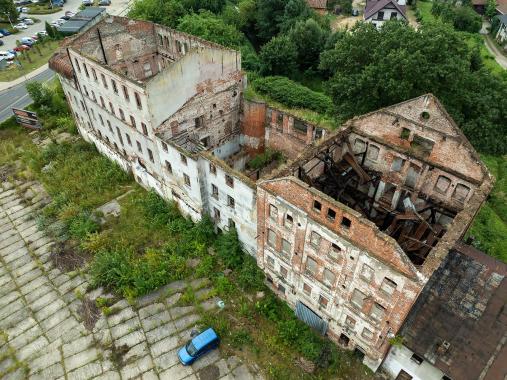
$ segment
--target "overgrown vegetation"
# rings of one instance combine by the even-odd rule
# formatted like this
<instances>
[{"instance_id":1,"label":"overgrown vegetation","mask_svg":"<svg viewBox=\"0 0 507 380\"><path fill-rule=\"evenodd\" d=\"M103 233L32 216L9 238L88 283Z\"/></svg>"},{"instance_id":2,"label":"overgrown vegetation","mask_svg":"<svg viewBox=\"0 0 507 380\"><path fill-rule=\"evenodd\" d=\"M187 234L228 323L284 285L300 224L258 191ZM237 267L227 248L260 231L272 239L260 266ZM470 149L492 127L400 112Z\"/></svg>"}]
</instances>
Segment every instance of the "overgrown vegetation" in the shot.
<instances>
[{"instance_id":1,"label":"overgrown vegetation","mask_svg":"<svg viewBox=\"0 0 507 380\"><path fill-rule=\"evenodd\" d=\"M283 160L283 156L281 152L268 148L262 153L257 155L251 160L247 163L247 167L251 169L257 170L261 169L265 167L274 161L278 162Z\"/></svg>"},{"instance_id":2,"label":"overgrown vegetation","mask_svg":"<svg viewBox=\"0 0 507 380\"><path fill-rule=\"evenodd\" d=\"M321 93L313 91L308 88L297 83L285 77L279 76L273 77L266 77L255 79L251 85L260 93L266 95L274 100L294 108L302 108L312 110L324 114L330 112L332 105L331 99L325 95Z\"/></svg>"}]
</instances>

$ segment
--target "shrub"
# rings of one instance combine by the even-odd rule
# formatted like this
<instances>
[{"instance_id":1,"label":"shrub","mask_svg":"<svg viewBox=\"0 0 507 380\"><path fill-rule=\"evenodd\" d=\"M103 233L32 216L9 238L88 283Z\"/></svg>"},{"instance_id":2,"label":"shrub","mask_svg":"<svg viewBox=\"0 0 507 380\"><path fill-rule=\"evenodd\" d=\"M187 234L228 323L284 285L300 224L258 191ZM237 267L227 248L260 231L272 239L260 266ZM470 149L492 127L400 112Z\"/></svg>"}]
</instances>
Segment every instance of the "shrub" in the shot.
<instances>
[{"instance_id":1,"label":"shrub","mask_svg":"<svg viewBox=\"0 0 507 380\"><path fill-rule=\"evenodd\" d=\"M170 203L166 201L162 198L153 190L152 190L145 195L138 200L144 211L145 216L150 222L150 223L158 226L167 225L171 221L179 220L183 218L182 217L174 203Z\"/></svg>"},{"instance_id":2,"label":"shrub","mask_svg":"<svg viewBox=\"0 0 507 380\"><path fill-rule=\"evenodd\" d=\"M232 269L236 269L240 268L243 262L245 255L242 250L241 245L238 238L236 230L233 228L219 236L215 244L216 251L218 256L222 261L226 267Z\"/></svg>"},{"instance_id":3,"label":"shrub","mask_svg":"<svg viewBox=\"0 0 507 380\"><path fill-rule=\"evenodd\" d=\"M327 96L321 93L316 92L285 77L274 76L256 79L252 84L256 91L267 96L272 99L285 105L292 108L303 108L322 113L326 113L330 112L332 105L331 99Z\"/></svg>"},{"instance_id":4,"label":"shrub","mask_svg":"<svg viewBox=\"0 0 507 380\"><path fill-rule=\"evenodd\" d=\"M98 231L99 229L99 225L90 213L86 211L82 211L70 220L69 225L69 233L71 237L81 240L84 240L88 235Z\"/></svg>"},{"instance_id":5,"label":"shrub","mask_svg":"<svg viewBox=\"0 0 507 380\"><path fill-rule=\"evenodd\" d=\"M244 329L239 329L241 330L235 331L231 334L231 343L233 347L240 348L246 345L250 345L254 342L248 331Z\"/></svg>"},{"instance_id":6,"label":"shrub","mask_svg":"<svg viewBox=\"0 0 507 380\"><path fill-rule=\"evenodd\" d=\"M264 289L264 274L258 267L255 259L249 255L245 255L244 259L243 264L237 276L237 280L238 284L242 289L246 290L250 290L259 291Z\"/></svg>"},{"instance_id":7,"label":"shrub","mask_svg":"<svg viewBox=\"0 0 507 380\"><path fill-rule=\"evenodd\" d=\"M269 164L274 161L279 161L283 159L283 155L279 152L269 148L268 148L262 153L257 155L251 160L247 164L248 167L252 169L261 169Z\"/></svg>"},{"instance_id":8,"label":"shrub","mask_svg":"<svg viewBox=\"0 0 507 380\"><path fill-rule=\"evenodd\" d=\"M215 265L215 261L213 256L209 255L204 257L203 257L195 269L195 276L199 278L200 277L202 277L209 276L211 272L212 272Z\"/></svg>"},{"instance_id":9,"label":"shrub","mask_svg":"<svg viewBox=\"0 0 507 380\"><path fill-rule=\"evenodd\" d=\"M234 286L227 277L223 276L217 276L214 281L214 286L219 296L224 297L232 293L234 289Z\"/></svg>"}]
</instances>

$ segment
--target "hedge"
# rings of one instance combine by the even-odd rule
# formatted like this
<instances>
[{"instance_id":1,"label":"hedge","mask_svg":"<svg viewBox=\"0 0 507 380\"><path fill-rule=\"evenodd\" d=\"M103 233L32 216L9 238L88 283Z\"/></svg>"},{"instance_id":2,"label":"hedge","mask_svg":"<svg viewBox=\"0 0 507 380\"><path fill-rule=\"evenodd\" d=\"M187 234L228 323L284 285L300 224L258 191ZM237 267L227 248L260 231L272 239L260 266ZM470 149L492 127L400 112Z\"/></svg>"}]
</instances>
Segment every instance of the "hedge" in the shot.
<instances>
[{"instance_id":1,"label":"hedge","mask_svg":"<svg viewBox=\"0 0 507 380\"><path fill-rule=\"evenodd\" d=\"M285 77L277 76L260 78L255 79L252 84L255 90L261 94L265 95L274 100L292 108L302 108L312 110L321 113L330 113L332 108L332 102L330 98L322 93L316 92Z\"/></svg>"}]
</instances>

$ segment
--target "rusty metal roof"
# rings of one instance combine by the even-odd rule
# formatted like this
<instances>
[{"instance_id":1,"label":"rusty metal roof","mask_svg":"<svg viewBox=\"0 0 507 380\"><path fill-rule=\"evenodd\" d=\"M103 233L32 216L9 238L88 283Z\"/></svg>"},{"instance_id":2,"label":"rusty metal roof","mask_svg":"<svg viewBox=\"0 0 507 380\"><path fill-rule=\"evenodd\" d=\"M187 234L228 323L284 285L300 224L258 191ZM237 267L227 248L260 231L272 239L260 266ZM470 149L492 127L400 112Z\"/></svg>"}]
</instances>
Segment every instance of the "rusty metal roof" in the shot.
<instances>
[{"instance_id":1,"label":"rusty metal roof","mask_svg":"<svg viewBox=\"0 0 507 380\"><path fill-rule=\"evenodd\" d=\"M479 378L486 380L503 379L507 374L507 306L507 265L470 246L459 243L448 255L439 268L432 276L416 302L402 328L400 333L404 338L404 344L413 351L454 379L465 380L475 380Z\"/></svg>"}]
</instances>

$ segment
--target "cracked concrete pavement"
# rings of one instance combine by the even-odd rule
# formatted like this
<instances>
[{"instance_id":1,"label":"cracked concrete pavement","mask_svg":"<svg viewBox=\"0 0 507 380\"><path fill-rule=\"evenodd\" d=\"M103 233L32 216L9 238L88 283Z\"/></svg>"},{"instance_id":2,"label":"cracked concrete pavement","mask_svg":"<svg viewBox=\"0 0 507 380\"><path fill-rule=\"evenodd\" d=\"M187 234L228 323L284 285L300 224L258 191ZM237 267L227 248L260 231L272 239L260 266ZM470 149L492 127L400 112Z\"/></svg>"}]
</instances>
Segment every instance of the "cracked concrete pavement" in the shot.
<instances>
[{"instance_id":1,"label":"cracked concrete pavement","mask_svg":"<svg viewBox=\"0 0 507 380\"><path fill-rule=\"evenodd\" d=\"M177 349L189 339L191 330L195 328L200 319L195 306L178 306L177 302L186 286L191 286L195 289L206 289L207 279L198 279L191 282L180 281L171 283L146 296L137 299L133 306L123 299L108 307L113 312L105 316L102 312L98 315L91 331L83 325L83 300L94 306L97 297L112 297L99 288L87 292L88 284L86 276L78 272L64 273L55 267L50 257L54 242L38 229L34 212L45 204L45 197L40 195L41 186L33 183L19 184L16 189L10 182L2 182L0 186L0 377L8 379L160 379L176 380L183 379L207 380L222 379L261 379L261 375L234 356L226 357L217 349L198 360L193 366L185 367L179 363L176 354ZM216 300L212 299L202 302L203 309L214 309ZM28 201L22 194L31 194Z\"/></svg>"}]
</instances>

